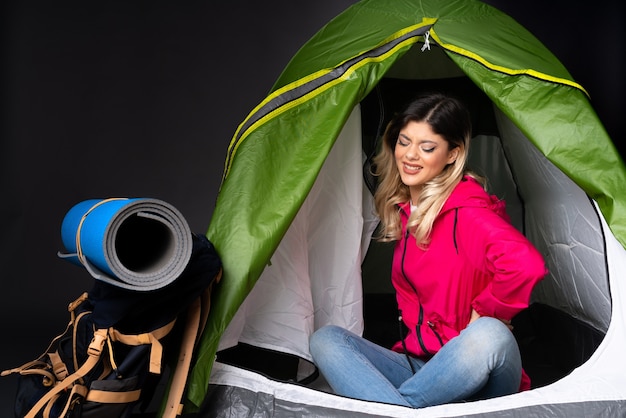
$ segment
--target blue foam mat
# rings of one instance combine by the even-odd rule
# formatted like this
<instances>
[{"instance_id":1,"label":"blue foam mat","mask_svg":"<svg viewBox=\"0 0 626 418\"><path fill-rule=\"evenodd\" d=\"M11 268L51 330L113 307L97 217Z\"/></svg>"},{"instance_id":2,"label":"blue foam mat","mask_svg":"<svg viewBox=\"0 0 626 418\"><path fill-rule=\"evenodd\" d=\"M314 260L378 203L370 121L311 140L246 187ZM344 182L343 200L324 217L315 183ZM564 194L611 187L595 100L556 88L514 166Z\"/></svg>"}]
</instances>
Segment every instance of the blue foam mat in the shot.
<instances>
[{"instance_id":1,"label":"blue foam mat","mask_svg":"<svg viewBox=\"0 0 626 418\"><path fill-rule=\"evenodd\" d=\"M86 200L77 204L68 211L62 223L61 232L62 241L67 252L59 252L60 257L86 268L93 277L119 287L133 290L146 291L162 288L172 282L182 273L190 258L193 244L191 232L186 221L179 211L171 205L161 200L148 198L110 198Z\"/></svg>"}]
</instances>

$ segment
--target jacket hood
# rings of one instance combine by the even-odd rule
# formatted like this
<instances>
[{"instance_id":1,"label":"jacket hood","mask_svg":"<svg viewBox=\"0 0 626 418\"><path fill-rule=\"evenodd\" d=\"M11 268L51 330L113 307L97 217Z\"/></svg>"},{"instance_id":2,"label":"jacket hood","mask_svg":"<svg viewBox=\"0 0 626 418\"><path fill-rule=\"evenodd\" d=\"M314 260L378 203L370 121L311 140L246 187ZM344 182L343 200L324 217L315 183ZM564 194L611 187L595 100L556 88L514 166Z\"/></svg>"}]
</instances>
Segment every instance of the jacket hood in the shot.
<instances>
[{"instance_id":1,"label":"jacket hood","mask_svg":"<svg viewBox=\"0 0 626 418\"><path fill-rule=\"evenodd\" d=\"M505 202L494 195L489 195L479 183L473 178L466 175L456 187L453 192L444 205L441 211L440 215L448 211L460 208L468 207L483 208L487 208L493 211L502 217L508 220L508 216L505 210Z\"/></svg>"}]
</instances>

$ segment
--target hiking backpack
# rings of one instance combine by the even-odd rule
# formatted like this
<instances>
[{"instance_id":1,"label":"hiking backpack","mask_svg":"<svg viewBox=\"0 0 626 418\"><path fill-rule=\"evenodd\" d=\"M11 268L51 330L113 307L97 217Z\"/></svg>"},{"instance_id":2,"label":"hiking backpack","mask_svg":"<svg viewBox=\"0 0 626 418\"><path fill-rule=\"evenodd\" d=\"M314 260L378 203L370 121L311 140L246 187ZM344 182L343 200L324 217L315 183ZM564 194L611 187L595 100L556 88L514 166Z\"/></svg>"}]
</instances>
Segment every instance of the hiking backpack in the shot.
<instances>
[{"instance_id":1,"label":"hiking backpack","mask_svg":"<svg viewBox=\"0 0 626 418\"><path fill-rule=\"evenodd\" d=\"M35 360L14 369L2 372L3 376L18 372L19 376L15 405L15 416L21 418L102 418L138 416L155 407L160 408L160 417L175 417L182 413L182 400L193 350L203 328L209 311L211 290L221 277L221 262L213 246L206 237L194 234L191 258L181 275L162 289L145 292L124 289L96 279L91 290L83 294L68 306L70 320L64 332L53 340L43 354Z\"/></svg>"}]
</instances>

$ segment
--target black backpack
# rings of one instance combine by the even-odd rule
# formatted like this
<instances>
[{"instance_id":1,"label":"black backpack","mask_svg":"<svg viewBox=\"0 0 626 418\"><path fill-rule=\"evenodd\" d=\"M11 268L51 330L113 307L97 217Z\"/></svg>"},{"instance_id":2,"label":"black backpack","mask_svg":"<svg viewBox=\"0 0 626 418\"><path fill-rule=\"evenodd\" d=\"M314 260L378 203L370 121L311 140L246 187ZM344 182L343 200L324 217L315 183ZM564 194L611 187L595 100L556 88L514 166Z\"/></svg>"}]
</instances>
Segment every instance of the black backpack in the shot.
<instances>
[{"instance_id":1,"label":"black backpack","mask_svg":"<svg viewBox=\"0 0 626 418\"><path fill-rule=\"evenodd\" d=\"M207 238L201 235L194 235L191 258L183 273L169 285L158 290L143 292L123 289L96 279L92 289L68 305L70 320L65 331L51 342L49 347L39 358L20 367L5 371L2 375L20 373L15 404L15 416L21 418L56 418L60 417L94 418L129 417L155 407L159 408L161 417L175 417L182 413L182 400L193 350L205 323L209 308L211 288L221 278L221 262L213 246ZM171 372L166 376L163 372L164 368Z\"/></svg>"}]
</instances>

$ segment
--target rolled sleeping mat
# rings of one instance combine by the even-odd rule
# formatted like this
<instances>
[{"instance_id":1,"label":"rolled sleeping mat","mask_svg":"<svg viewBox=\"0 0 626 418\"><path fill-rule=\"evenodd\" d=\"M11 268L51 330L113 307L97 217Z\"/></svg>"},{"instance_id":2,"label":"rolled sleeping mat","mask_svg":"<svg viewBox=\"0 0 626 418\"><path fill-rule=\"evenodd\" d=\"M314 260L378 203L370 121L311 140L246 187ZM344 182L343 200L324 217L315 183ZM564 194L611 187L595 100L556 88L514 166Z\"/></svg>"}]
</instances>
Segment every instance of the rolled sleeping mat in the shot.
<instances>
[{"instance_id":1,"label":"rolled sleeping mat","mask_svg":"<svg viewBox=\"0 0 626 418\"><path fill-rule=\"evenodd\" d=\"M145 198L112 198L87 200L77 204L69 210L63 220L61 230L62 240L67 253L58 252L59 257L85 267L94 278L122 288L138 291L147 291L159 289L173 282L184 270L190 259L193 245L192 234L186 221L178 210L169 204L160 200Z\"/></svg>"}]
</instances>

